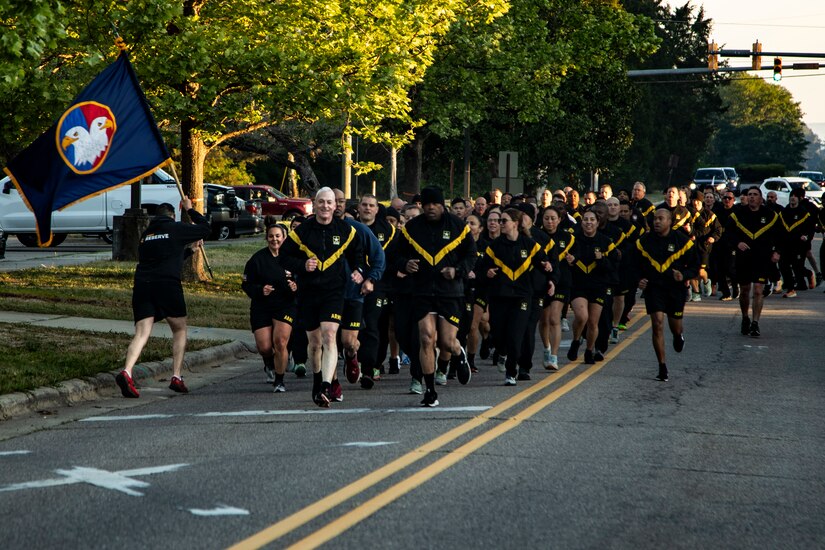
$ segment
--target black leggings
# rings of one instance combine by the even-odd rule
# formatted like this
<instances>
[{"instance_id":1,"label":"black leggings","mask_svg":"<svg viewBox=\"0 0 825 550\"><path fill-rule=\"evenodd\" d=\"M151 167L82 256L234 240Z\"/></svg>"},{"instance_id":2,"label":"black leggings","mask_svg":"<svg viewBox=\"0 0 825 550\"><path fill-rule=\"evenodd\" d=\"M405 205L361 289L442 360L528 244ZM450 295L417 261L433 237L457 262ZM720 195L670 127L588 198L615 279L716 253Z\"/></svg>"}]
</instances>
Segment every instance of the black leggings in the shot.
<instances>
[{"instance_id":1,"label":"black leggings","mask_svg":"<svg viewBox=\"0 0 825 550\"><path fill-rule=\"evenodd\" d=\"M517 373L517 367L522 348L522 344L529 319L529 298L499 297L491 297L489 306L491 330L495 348L502 356L506 355L507 359L505 364L507 375L515 377Z\"/></svg>"}]
</instances>

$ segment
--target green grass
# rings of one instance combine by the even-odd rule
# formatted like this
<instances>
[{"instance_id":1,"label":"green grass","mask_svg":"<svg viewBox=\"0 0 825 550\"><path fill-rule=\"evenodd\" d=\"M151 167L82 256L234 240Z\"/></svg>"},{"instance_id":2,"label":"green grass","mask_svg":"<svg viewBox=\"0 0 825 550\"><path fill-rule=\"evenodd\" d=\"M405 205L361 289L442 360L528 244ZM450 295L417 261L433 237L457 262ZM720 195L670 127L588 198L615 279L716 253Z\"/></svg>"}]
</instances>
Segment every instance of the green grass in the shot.
<instances>
[{"instance_id":1,"label":"green grass","mask_svg":"<svg viewBox=\"0 0 825 550\"><path fill-rule=\"evenodd\" d=\"M0 359L0 394L29 390L42 386L51 386L68 379L86 377L121 368L131 336L126 334L91 332L66 329L37 327L26 325L0 323L0 348L2 352ZM141 356L141 362L158 361L171 357L171 339L151 337ZM222 342L203 340L189 340L186 351L194 351L217 345Z\"/></svg>"},{"instance_id":2,"label":"green grass","mask_svg":"<svg viewBox=\"0 0 825 550\"><path fill-rule=\"evenodd\" d=\"M131 320L131 297L135 262L99 261L83 265L28 269L0 274L0 295L4 310L39 313L47 313L106 319ZM250 240L208 247L207 253L215 278L204 283L184 283L190 325L223 328L248 329L249 298L241 290L241 277L246 261L256 251L265 246L263 239Z\"/></svg>"}]
</instances>

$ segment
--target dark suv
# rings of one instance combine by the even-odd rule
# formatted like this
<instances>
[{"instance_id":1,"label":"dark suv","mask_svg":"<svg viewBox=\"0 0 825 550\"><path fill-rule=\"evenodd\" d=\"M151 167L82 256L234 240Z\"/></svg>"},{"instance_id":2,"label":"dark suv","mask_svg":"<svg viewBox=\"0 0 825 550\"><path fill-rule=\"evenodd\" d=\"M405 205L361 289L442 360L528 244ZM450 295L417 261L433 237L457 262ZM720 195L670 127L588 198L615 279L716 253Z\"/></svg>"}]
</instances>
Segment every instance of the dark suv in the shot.
<instances>
[{"instance_id":1,"label":"dark suv","mask_svg":"<svg viewBox=\"0 0 825 550\"><path fill-rule=\"evenodd\" d=\"M224 240L233 235L239 218L239 210L237 198L234 189L231 187L208 183L204 185L204 195L206 199L206 216L210 221L212 228L211 239Z\"/></svg>"}]
</instances>

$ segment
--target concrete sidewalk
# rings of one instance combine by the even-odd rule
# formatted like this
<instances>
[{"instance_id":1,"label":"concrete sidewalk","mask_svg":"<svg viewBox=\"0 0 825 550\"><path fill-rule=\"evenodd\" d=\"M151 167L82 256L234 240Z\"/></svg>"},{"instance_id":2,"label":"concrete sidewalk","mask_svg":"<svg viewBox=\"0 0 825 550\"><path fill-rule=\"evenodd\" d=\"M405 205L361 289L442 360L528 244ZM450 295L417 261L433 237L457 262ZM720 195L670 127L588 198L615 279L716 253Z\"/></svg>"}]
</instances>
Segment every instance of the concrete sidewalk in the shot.
<instances>
[{"instance_id":1,"label":"concrete sidewalk","mask_svg":"<svg viewBox=\"0 0 825 550\"><path fill-rule=\"evenodd\" d=\"M118 370L80 379L72 379L54 386L42 387L31 391L0 395L0 420L16 417L35 411L74 404L100 398L99 391L109 393L116 387L114 378ZM193 352L187 352L184 361L184 371L215 366L236 359L248 358L257 352L251 331L190 326L188 330L189 339L230 340L225 344ZM134 325L132 321L125 321L85 318L61 315L0 311L0 323L29 324L37 326L101 332L134 334ZM134 378L138 380L162 376L171 372L171 358L160 362L142 363L136 366L133 372ZM171 331L167 323L156 323L151 336L171 338Z\"/></svg>"}]
</instances>

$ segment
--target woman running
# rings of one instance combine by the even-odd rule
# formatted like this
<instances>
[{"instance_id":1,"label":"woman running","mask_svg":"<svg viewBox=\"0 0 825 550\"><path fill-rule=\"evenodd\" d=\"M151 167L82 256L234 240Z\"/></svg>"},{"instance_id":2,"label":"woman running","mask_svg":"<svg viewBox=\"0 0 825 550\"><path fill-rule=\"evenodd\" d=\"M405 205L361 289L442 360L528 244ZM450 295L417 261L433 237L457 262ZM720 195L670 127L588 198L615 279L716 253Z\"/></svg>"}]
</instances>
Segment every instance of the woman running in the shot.
<instances>
[{"instance_id":1,"label":"woman running","mask_svg":"<svg viewBox=\"0 0 825 550\"><path fill-rule=\"evenodd\" d=\"M546 370L558 371L558 350L561 340L561 316L563 307L569 303L571 286L572 282L569 264L565 260L567 255L574 245L575 241L575 236L562 228L562 216L566 215L558 206L550 206L544 209L542 216L542 227L550 237L550 246L544 249L548 256L556 255L559 261L559 272L554 294L545 296L544 307L541 318L539 328L544 349L543 364Z\"/></svg>"},{"instance_id":2,"label":"woman running","mask_svg":"<svg viewBox=\"0 0 825 550\"><path fill-rule=\"evenodd\" d=\"M283 268L279 260L279 250L287 235L284 227L275 224L268 227L266 233L267 247L256 252L247 262L243 274L242 288L251 300L250 311L250 324L255 337L256 346L263 360L267 381L273 383L275 393L285 392L284 377L288 360L287 346L296 314L295 293L297 286L290 273ZM306 373L299 373L295 370L298 377Z\"/></svg>"}]
</instances>

